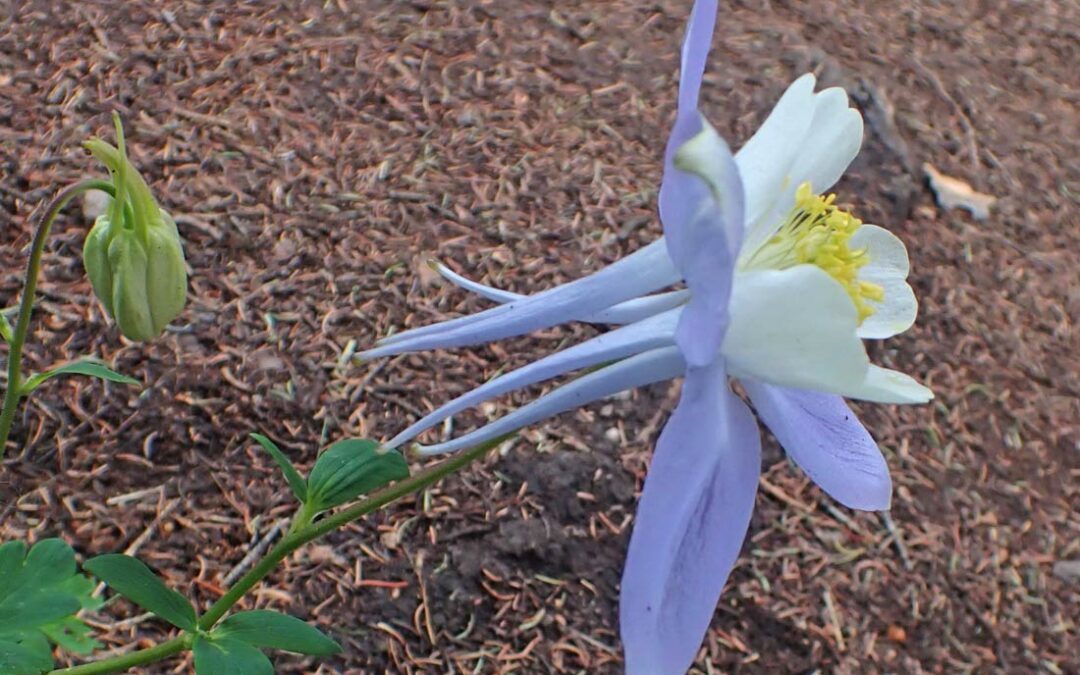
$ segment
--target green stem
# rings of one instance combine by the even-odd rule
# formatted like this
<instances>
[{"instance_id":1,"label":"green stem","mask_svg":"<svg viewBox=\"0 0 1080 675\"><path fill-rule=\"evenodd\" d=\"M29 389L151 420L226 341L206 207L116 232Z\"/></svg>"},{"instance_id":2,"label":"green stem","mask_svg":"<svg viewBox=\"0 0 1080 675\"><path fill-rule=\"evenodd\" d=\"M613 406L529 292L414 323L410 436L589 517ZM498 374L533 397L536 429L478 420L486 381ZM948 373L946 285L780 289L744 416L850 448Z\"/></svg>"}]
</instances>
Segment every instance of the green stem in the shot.
<instances>
[{"instance_id":1,"label":"green stem","mask_svg":"<svg viewBox=\"0 0 1080 675\"><path fill-rule=\"evenodd\" d=\"M191 645L191 638L187 635L183 635L146 649L115 657L52 672L64 673L70 675L97 675L122 672L134 667L155 662L190 649Z\"/></svg>"},{"instance_id":2,"label":"green stem","mask_svg":"<svg viewBox=\"0 0 1080 675\"><path fill-rule=\"evenodd\" d=\"M290 524L283 539L285 539L293 535L297 532L310 525L318 514L317 512L310 508L309 503L303 503Z\"/></svg>"},{"instance_id":3,"label":"green stem","mask_svg":"<svg viewBox=\"0 0 1080 675\"><path fill-rule=\"evenodd\" d=\"M29 327L44 248L55 219L68 202L77 195L90 190L100 190L113 195L115 189L111 182L94 179L80 182L64 189L47 205L37 223L26 273L17 322L9 347L7 385L0 414L0 459L4 455L18 404L23 395L22 386L21 358Z\"/></svg>"},{"instance_id":4,"label":"green stem","mask_svg":"<svg viewBox=\"0 0 1080 675\"><path fill-rule=\"evenodd\" d=\"M300 547L406 495L423 489L437 482L447 475L463 468L506 440L510 436L504 436L458 454L428 469L375 493L366 499L303 527L288 535L201 616L198 624L200 629L208 630L238 602L245 594L274 569L279 562Z\"/></svg>"},{"instance_id":5,"label":"green stem","mask_svg":"<svg viewBox=\"0 0 1080 675\"><path fill-rule=\"evenodd\" d=\"M366 499L314 522L306 509L301 508L289 529L289 533L199 618L198 627L199 631L208 631L285 558L302 546L374 511L402 497L430 486L448 475L461 469L485 455L511 436L507 435L460 453L428 469L375 493ZM120 672L132 666L159 660L190 648L190 638L182 636L156 646L119 657L94 662L71 668L52 671L50 675L84 675Z\"/></svg>"}]
</instances>

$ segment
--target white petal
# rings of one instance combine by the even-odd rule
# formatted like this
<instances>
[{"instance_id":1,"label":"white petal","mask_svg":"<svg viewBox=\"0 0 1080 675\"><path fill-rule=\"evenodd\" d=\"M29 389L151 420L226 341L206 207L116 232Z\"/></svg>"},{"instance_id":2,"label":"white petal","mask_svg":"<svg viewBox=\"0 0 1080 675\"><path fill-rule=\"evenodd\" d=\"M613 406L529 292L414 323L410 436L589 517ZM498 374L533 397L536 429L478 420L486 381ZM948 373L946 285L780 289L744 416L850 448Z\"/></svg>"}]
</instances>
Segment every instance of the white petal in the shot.
<instances>
[{"instance_id":1,"label":"white petal","mask_svg":"<svg viewBox=\"0 0 1080 675\"><path fill-rule=\"evenodd\" d=\"M796 187L808 181L816 193L824 193L836 183L858 153L863 139L863 119L857 111L848 107L848 98L845 90L834 87L822 91L815 95L814 115L809 130L791 170L792 181ZM778 213L782 217L793 206L793 202Z\"/></svg>"},{"instance_id":2,"label":"white petal","mask_svg":"<svg viewBox=\"0 0 1080 675\"><path fill-rule=\"evenodd\" d=\"M862 341L856 336L857 310L843 287L820 268L812 265L799 265L785 270L766 270L736 273L729 311L730 323L722 348L733 376L752 377L772 384L841 394L863 383L869 363Z\"/></svg>"},{"instance_id":3,"label":"white petal","mask_svg":"<svg viewBox=\"0 0 1080 675\"><path fill-rule=\"evenodd\" d=\"M903 332L912 326L916 318L918 306L914 292L906 281L909 269L908 254L902 241L883 228L873 225L863 225L852 237L850 244L852 249L866 248L871 261L859 271L859 279L877 284L884 289L884 301L880 302L868 301L876 312L863 321L858 330L859 338L884 339Z\"/></svg>"},{"instance_id":4,"label":"white petal","mask_svg":"<svg viewBox=\"0 0 1080 675\"><path fill-rule=\"evenodd\" d=\"M744 250L752 245L755 249L771 235L773 223L763 221L762 215L769 210L777 196L785 189L792 190L797 186L791 184L790 171L811 124L814 110L813 93L815 79L812 74L805 74L791 84L760 128L737 153L735 158L744 186L746 197L746 220L748 228ZM758 228L765 228L766 232L758 232Z\"/></svg>"},{"instance_id":5,"label":"white petal","mask_svg":"<svg viewBox=\"0 0 1080 675\"><path fill-rule=\"evenodd\" d=\"M845 392L841 392L845 397L880 403L901 404L916 404L925 403L933 399L933 392L906 374L893 370L871 365L863 382L857 387Z\"/></svg>"},{"instance_id":6,"label":"white petal","mask_svg":"<svg viewBox=\"0 0 1080 675\"><path fill-rule=\"evenodd\" d=\"M801 136L788 138L792 159L781 182L767 195L759 194L764 183L746 181L748 202L755 205L764 202L764 208L748 211L749 230L742 249L744 255L750 255L775 232L794 205L796 189L804 182L809 182L816 193L822 193L834 185L858 153L863 138L863 123L860 113L848 107L848 98L843 89L833 87L813 95L809 105L812 115Z\"/></svg>"}]
</instances>

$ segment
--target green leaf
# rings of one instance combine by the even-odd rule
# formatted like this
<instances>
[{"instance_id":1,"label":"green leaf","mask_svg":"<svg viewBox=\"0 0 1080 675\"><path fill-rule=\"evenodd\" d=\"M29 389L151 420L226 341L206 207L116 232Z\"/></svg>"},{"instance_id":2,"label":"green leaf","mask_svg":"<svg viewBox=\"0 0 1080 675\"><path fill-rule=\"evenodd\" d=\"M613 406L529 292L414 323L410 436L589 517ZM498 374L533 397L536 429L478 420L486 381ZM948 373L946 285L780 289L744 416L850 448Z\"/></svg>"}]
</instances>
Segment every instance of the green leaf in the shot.
<instances>
[{"instance_id":1,"label":"green leaf","mask_svg":"<svg viewBox=\"0 0 1080 675\"><path fill-rule=\"evenodd\" d=\"M104 606L104 599L98 596L94 595L96 584L91 578L81 574L73 574L72 576L56 585L57 589L70 593L78 599L83 610L94 610Z\"/></svg>"},{"instance_id":2,"label":"green leaf","mask_svg":"<svg viewBox=\"0 0 1080 675\"><path fill-rule=\"evenodd\" d=\"M123 554L106 554L87 561L82 567L103 581L116 592L123 596L142 608L153 613L177 627L187 631L194 631L196 627L196 615L194 607L183 595L167 587L161 579L140 560Z\"/></svg>"},{"instance_id":3,"label":"green leaf","mask_svg":"<svg viewBox=\"0 0 1080 675\"><path fill-rule=\"evenodd\" d=\"M26 589L21 593L10 595L0 602L0 634L39 628L44 625L57 621L68 615L73 615L81 609L79 601L69 594L59 591L35 589Z\"/></svg>"},{"instance_id":4,"label":"green leaf","mask_svg":"<svg viewBox=\"0 0 1080 675\"><path fill-rule=\"evenodd\" d=\"M295 617L286 614L264 610L255 610L234 614L223 621L212 634L240 640L256 647L270 648L318 656L325 656L342 652L340 645L316 628Z\"/></svg>"},{"instance_id":5,"label":"green leaf","mask_svg":"<svg viewBox=\"0 0 1080 675\"><path fill-rule=\"evenodd\" d=\"M48 643L42 638L29 637L25 639L20 639L9 636L0 636L0 673L7 675L38 675L53 668L54 663Z\"/></svg>"},{"instance_id":6,"label":"green leaf","mask_svg":"<svg viewBox=\"0 0 1080 675\"><path fill-rule=\"evenodd\" d=\"M395 450L383 450L372 440L348 439L333 443L318 459L310 474L308 481L308 497L312 507L319 511L325 510L349 501L383 486L392 481L409 477L408 465L402 455Z\"/></svg>"},{"instance_id":7,"label":"green leaf","mask_svg":"<svg viewBox=\"0 0 1080 675\"><path fill-rule=\"evenodd\" d=\"M28 378L22 386L23 395L27 395L47 380L59 375L75 374L89 376L112 382L137 386L142 384L137 380L114 371L101 362L94 360L87 359L69 363Z\"/></svg>"},{"instance_id":8,"label":"green leaf","mask_svg":"<svg viewBox=\"0 0 1080 675\"><path fill-rule=\"evenodd\" d=\"M26 554L26 543L16 540L0 544L0 575L7 576L15 573L18 566L20 566Z\"/></svg>"},{"instance_id":9,"label":"green leaf","mask_svg":"<svg viewBox=\"0 0 1080 675\"><path fill-rule=\"evenodd\" d=\"M0 313L0 338L2 338L4 342L10 344L13 338L14 330L6 314Z\"/></svg>"},{"instance_id":10,"label":"green leaf","mask_svg":"<svg viewBox=\"0 0 1080 675\"><path fill-rule=\"evenodd\" d=\"M74 551L60 539L44 539L27 550L27 545L19 540L0 544L0 673L38 673L53 667L51 642L76 653L87 653L99 645L90 636L90 629L73 615L81 609L98 607L101 601L93 596L94 583L77 571Z\"/></svg>"},{"instance_id":11,"label":"green leaf","mask_svg":"<svg viewBox=\"0 0 1080 675\"><path fill-rule=\"evenodd\" d=\"M67 651L78 654L89 654L103 645L91 636L91 629L75 617L67 617L59 621L44 626L40 629L48 639Z\"/></svg>"},{"instance_id":12,"label":"green leaf","mask_svg":"<svg viewBox=\"0 0 1080 675\"><path fill-rule=\"evenodd\" d=\"M224 637L210 639L198 635L193 644L195 675L273 675L274 669L269 659L257 648L243 641Z\"/></svg>"},{"instance_id":13,"label":"green leaf","mask_svg":"<svg viewBox=\"0 0 1080 675\"><path fill-rule=\"evenodd\" d=\"M21 541L10 541L0 546L0 602L4 599L8 594L20 581L21 570L26 556L26 544Z\"/></svg>"},{"instance_id":14,"label":"green leaf","mask_svg":"<svg viewBox=\"0 0 1080 675\"><path fill-rule=\"evenodd\" d=\"M272 440L261 434L251 432L250 437L259 443L272 457L280 467L295 497L302 503L306 502L308 494L306 481L290 461Z\"/></svg>"}]
</instances>

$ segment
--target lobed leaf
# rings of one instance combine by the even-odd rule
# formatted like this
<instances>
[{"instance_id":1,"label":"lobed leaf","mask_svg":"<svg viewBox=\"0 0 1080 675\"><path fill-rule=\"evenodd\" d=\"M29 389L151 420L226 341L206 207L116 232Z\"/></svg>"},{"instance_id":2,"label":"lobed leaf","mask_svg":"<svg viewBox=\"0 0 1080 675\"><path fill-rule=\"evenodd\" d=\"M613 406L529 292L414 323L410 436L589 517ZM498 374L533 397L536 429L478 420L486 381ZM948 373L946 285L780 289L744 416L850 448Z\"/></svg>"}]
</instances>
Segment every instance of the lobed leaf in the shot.
<instances>
[{"instance_id":1,"label":"lobed leaf","mask_svg":"<svg viewBox=\"0 0 1080 675\"><path fill-rule=\"evenodd\" d=\"M39 639L25 636L16 637L12 636L0 636L0 672L9 675L37 675L53 668L54 664L50 647L43 637Z\"/></svg>"},{"instance_id":2,"label":"lobed leaf","mask_svg":"<svg viewBox=\"0 0 1080 675\"><path fill-rule=\"evenodd\" d=\"M42 632L51 642L68 651L77 654L90 654L102 645L91 636L92 632L90 628L76 617L70 616L42 627Z\"/></svg>"},{"instance_id":3,"label":"lobed leaf","mask_svg":"<svg viewBox=\"0 0 1080 675\"><path fill-rule=\"evenodd\" d=\"M81 608L79 601L69 594L59 591L35 588L25 590L21 593L11 595L0 602L0 634L18 632L38 628L78 612Z\"/></svg>"},{"instance_id":4,"label":"lobed leaf","mask_svg":"<svg viewBox=\"0 0 1080 675\"><path fill-rule=\"evenodd\" d=\"M39 673L53 667L51 642L69 651L82 654L89 653L101 645L91 637L91 631L75 614L81 609L94 609L102 602L93 596L94 582L77 571L74 551L60 539L44 539L28 549L24 542L14 541L0 545L0 673Z\"/></svg>"}]
</instances>

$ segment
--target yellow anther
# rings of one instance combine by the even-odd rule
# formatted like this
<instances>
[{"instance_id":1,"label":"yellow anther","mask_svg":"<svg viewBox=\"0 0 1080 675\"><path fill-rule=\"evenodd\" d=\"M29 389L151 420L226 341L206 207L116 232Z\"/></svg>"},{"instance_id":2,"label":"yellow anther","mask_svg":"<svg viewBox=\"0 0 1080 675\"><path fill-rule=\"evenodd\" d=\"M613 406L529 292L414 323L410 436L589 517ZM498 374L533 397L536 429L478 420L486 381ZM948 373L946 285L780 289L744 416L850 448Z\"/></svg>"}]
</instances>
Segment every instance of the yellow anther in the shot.
<instances>
[{"instance_id":1,"label":"yellow anther","mask_svg":"<svg viewBox=\"0 0 1080 675\"><path fill-rule=\"evenodd\" d=\"M881 302L884 298L884 289L879 285L858 279L858 271L870 261L867 249L852 249L849 244L851 238L862 224L860 220L835 206L836 195L821 196L814 194L809 183L803 183L797 189L795 206L775 235L764 244L744 263L745 267L783 269L800 264L813 264L818 266L844 286L856 307L860 323L876 311L867 301Z\"/></svg>"}]
</instances>

